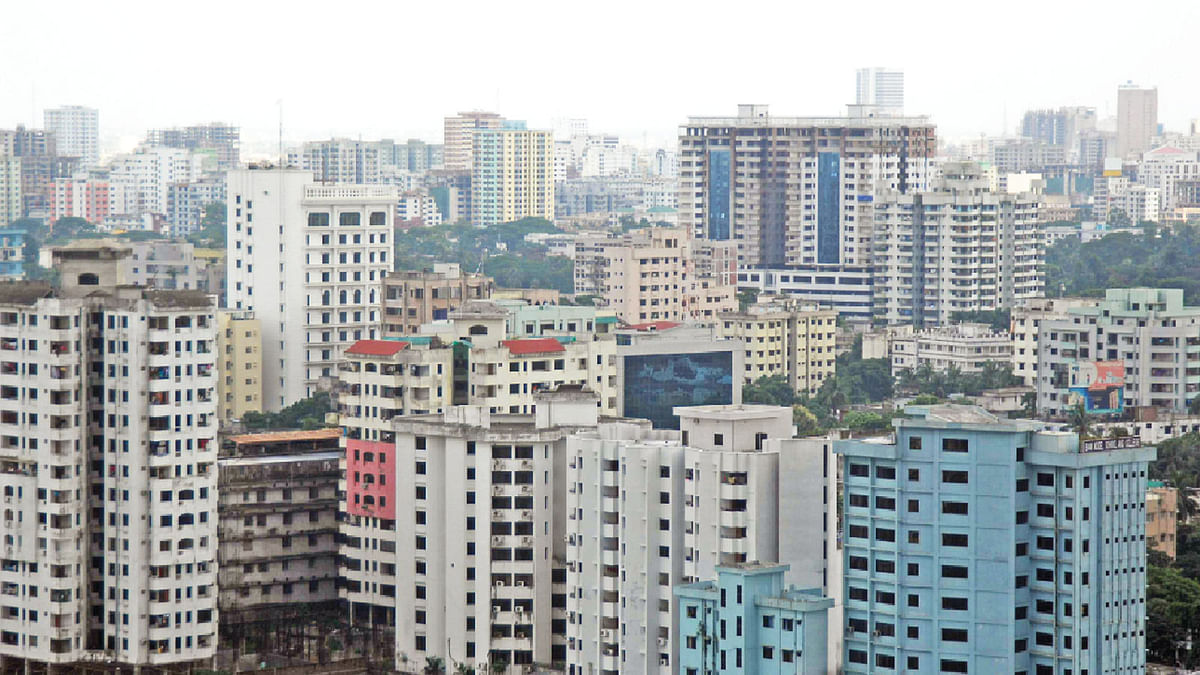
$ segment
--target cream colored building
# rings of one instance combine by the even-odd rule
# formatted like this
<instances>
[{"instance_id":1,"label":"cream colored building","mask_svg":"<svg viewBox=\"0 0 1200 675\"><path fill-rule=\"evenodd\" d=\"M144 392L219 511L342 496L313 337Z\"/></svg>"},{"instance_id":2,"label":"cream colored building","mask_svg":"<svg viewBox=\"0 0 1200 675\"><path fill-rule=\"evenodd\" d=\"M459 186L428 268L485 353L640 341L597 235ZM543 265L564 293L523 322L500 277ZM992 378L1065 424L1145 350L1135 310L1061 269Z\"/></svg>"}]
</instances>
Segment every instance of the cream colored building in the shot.
<instances>
[{"instance_id":1,"label":"cream colored building","mask_svg":"<svg viewBox=\"0 0 1200 675\"><path fill-rule=\"evenodd\" d=\"M707 323L715 322L718 314L737 310L736 288L731 282L729 249L700 246L706 254L697 257L697 246L684 228L652 227L638 230L618 238L599 236L580 237L576 243L575 266L575 294L596 295L626 323L696 320ZM698 267L713 272L702 274L697 272ZM698 257L705 262L698 265Z\"/></svg>"},{"instance_id":2,"label":"cream colored building","mask_svg":"<svg viewBox=\"0 0 1200 675\"><path fill-rule=\"evenodd\" d=\"M1048 319L1064 319L1068 317L1068 309L1074 307L1096 306L1099 300L1082 298L1039 298L1024 300L1011 310L1010 335L1012 342L1012 372L1023 380L1025 386L1035 386L1037 379L1038 349L1038 331L1041 321Z\"/></svg>"},{"instance_id":3,"label":"cream colored building","mask_svg":"<svg viewBox=\"0 0 1200 675\"><path fill-rule=\"evenodd\" d=\"M1149 488L1146 497L1146 544L1148 549L1160 551L1175 560L1176 554L1176 541L1179 491L1175 488L1165 487L1160 483Z\"/></svg>"},{"instance_id":4,"label":"cream colored building","mask_svg":"<svg viewBox=\"0 0 1200 675\"><path fill-rule=\"evenodd\" d=\"M473 111L471 112L461 112L457 115L444 118L444 169L451 171L470 171L472 167L472 142L474 131L481 128L499 128L505 119L496 113Z\"/></svg>"},{"instance_id":5,"label":"cream colored building","mask_svg":"<svg viewBox=\"0 0 1200 675\"><path fill-rule=\"evenodd\" d=\"M437 263L431 269L395 271L384 277L382 299L383 335L388 338L416 334L423 324L436 320L446 319L449 313L465 302L471 300L486 300L492 296L494 284L491 278L483 274L464 272L457 263Z\"/></svg>"},{"instance_id":6,"label":"cream colored building","mask_svg":"<svg viewBox=\"0 0 1200 675\"><path fill-rule=\"evenodd\" d=\"M715 327L718 337L741 340L745 346L745 382L749 383L764 376L783 375L796 393L813 395L818 391L823 383L834 375L836 359L835 342L837 311L803 304L794 299L782 298L762 298L744 312L720 313Z\"/></svg>"},{"instance_id":7,"label":"cream colored building","mask_svg":"<svg viewBox=\"0 0 1200 675\"><path fill-rule=\"evenodd\" d=\"M891 370L893 375L908 370L915 370L927 364L935 371L942 372L952 367L964 373L980 372L986 363L993 362L1008 366L1011 361L1012 344L1008 333L994 331L986 324L963 323L918 331L910 336L893 338L891 353Z\"/></svg>"},{"instance_id":8,"label":"cream colored building","mask_svg":"<svg viewBox=\"0 0 1200 675\"><path fill-rule=\"evenodd\" d=\"M261 323L252 312L233 310L224 310L217 313L218 378L217 383L219 420L223 423L229 420L240 419L248 412L263 412L262 387L262 346Z\"/></svg>"}]
</instances>

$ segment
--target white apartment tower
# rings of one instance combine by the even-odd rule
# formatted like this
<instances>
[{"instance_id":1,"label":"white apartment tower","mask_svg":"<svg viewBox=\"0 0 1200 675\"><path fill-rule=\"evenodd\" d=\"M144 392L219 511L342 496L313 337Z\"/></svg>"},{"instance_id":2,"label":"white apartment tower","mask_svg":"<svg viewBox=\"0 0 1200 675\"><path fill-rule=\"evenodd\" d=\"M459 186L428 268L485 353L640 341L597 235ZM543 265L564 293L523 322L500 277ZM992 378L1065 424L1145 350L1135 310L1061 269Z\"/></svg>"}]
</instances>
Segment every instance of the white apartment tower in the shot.
<instances>
[{"instance_id":1,"label":"white apartment tower","mask_svg":"<svg viewBox=\"0 0 1200 675\"><path fill-rule=\"evenodd\" d=\"M393 269L391 236L397 193L392 186L315 185L310 171L287 169L247 169L228 173L227 305L233 309L253 310L262 323L263 369L277 374L263 379L263 403L266 410L276 410L314 394L321 378L331 378L344 349L358 340L374 338L380 333L380 291L382 278Z\"/></svg>"},{"instance_id":2,"label":"white apartment tower","mask_svg":"<svg viewBox=\"0 0 1200 675\"><path fill-rule=\"evenodd\" d=\"M99 158L98 109L80 106L65 106L58 108L44 110L44 128L55 135L58 155L63 156L80 158L81 166L85 168L97 166Z\"/></svg>"},{"instance_id":3,"label":"white apartment tower","mask_svg":"<svg viewBox=\"0 0 1200 675\"><path fill-rule=\"evenodd\" d=\"M855 104L860 105L877 106L895 114L901 114L904 106L904 71L877 67L873 68L861 68L856 71L856 89Z\"/></svg>"},{"instance_id":4,"label":"white apartment tower","mask_svg":"<svg viewBox=\"0 0 1200 675\"><path fill-rule=\"evenodd\" d=\"M912 323L919 327L947 323L955 312L984 311L1012 308L1018 301L1042 296L1044 288L1044 246L1038 219L1039 197L1033 193L1010 194L991 191L979 165L967 162L946 163L942 178L934 182L931 191L906 194L891 192L875 202L874 235L874 263L875 317L889 324Z\"/></svg>"},{"instance_id":5,"label":"white apartment tower","mask_svg":"<svg viewBox=\"0 0 1200 675\"><path fill-rule=\"evenodd\" d=\"M566 491L567 518L568 672L572 675L677 672L679 616L672 599L672 587L713 576L716 567L753 561L790 563L789 581L838 593L837 554L835 510L827 509L828 500L835 494L830 444L827 439L794 439L790 408L770 406L732 405L674 408L681 421L681 431L653 430L642 421L626 420L602 423L596 430L580 432L568 439Z\"/></svg>"},{"instance_id":6,"label":"white apartment tower","mask_svg":"<svg viewBox=\"0 0 1200 675\"><path fill-rule=\"evenodd\" d=\"M94 661L133 666L188 667L207 662L215 654L217 617L216 578L216 410L213 356L215 303L211 297L195 291L158 291L110 285L115 272L99 261L74 260L60 266L64 281L61 293L36 283L13 283L0 289L0 487L3 492L4 559L0 567L0 655L31 670L53 665L75 669Z\"/></svg>"}]
</instances>

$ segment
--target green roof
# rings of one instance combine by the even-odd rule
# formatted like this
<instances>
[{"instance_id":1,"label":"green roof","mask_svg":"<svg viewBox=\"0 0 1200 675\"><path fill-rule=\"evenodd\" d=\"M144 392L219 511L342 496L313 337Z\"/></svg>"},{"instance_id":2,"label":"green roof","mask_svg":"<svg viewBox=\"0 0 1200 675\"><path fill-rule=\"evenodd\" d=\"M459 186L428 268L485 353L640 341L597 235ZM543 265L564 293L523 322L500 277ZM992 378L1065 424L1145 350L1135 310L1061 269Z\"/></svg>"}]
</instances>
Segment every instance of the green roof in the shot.
<instances>
[{"instance_id":1,"label":"green roof","mask_svg":"<svg viewBox=\"0 0 1200 675\"><path fill-rule=\"evenodd\" d=\"M599 316L594 320L598 324L614 324L618 323L618 318L615 316Z\"/></svg>"}]
</instances>

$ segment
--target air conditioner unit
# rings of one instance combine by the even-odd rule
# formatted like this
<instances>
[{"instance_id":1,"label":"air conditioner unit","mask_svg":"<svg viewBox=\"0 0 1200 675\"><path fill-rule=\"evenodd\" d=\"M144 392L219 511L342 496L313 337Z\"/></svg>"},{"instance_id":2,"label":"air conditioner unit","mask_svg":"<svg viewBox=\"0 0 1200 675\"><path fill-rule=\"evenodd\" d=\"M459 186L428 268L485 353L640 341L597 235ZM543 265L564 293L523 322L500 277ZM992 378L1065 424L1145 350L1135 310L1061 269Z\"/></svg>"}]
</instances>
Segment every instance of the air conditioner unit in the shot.
<instances>
[{"instance_id":1,"label":"air conditioner unit","mask_svg":"<svg viewBox=\"0 0 1200 675\"><path fill-rule=\"evenodd\" d=\"M504 587L505 585L504 581L501 579L497 579L495 583L496 588L497 587Z\"/></svg>"},{"instance_id":2,"label":"air conditioner unit","mask_svg":"<svg viewBox=\"0 0 1200 675\"><path fill-rule=\"evenodd\" d=\"M667 638L659 637L657 641L657 643L660 647L665 646L666 646L667 642Z\"/></svg>"},{"instance_id":3,"label":"air conditioner unit","mask_svg":"<svg viewBox=\"0 0 1200 675\"><path fill-rule=\"evenodd\" d=\"M517 582L516 580L516 586L519 587L525 587L526 583L522 580L518 580ZM518 613L522 613L523 611L522 609L518 608Z\"/></svg>"},{"instance_id":4,"label":"air conditioner unit","mask_svg":"<svg viewBox=\"0 0 1200 675\"><path fill-rule=\"evenodd\" d=\"M660 665L664 666L669 665L669 659L665 658L661 658L660 661Z\"/></svg>"},{"instance_id":5,"label":"air conditioner unit","mask_svg":"<svg viewBox=\"0 0 1200 675\"><path fill-rule=\"evenodd\" d=\"M608 629L601 629L600 634L602 639L611 639L611 631Z\"/></svg>"}]
</instances>

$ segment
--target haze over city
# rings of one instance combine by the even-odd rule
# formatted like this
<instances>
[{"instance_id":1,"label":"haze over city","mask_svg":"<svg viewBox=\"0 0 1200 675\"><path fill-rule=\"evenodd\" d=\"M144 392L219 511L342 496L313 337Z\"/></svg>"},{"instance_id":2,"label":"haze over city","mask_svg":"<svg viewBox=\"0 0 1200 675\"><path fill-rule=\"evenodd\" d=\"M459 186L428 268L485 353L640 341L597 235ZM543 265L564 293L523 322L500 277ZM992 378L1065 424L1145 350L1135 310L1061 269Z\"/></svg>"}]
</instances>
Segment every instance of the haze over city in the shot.
<instances>
[{"instance_id":1,"label":"haze over city","mask_svg":"<svg viewBox=\"0 0 1200 675\"><path fill-rule=\"evenodd\" d=\"M906 71L906 112L931 115L944 139L1014 131L1025 108L1094 105L1102 117L1116 115L1114 87L1128 80L1160 89L1160 120L1176 130L1200 114L1200 94L1189 59L1163 58L1162 45L1190 43L1200 15L1196 2L1144 2L1136 12L1118 11L1115 1L1080 5L1026 0L986 5L956 2L785 3L749 7L673 2L551 3L456 3L452 12L439 3L243 3L220 0L194 9L165 11L162 3L10 3L0 42L0 125L39 124L42 108L76 103L103 109L104 147L111 152L131 149L146 128L219 120L241 125L248 152L269 154L278 136L279 101L283 101L286 142L333 136L438 139L442 116L460 110L497 110L541 128L559 119L587 117L593 130L622 134L632 142L668 144L688 115L731 115L735 103L769 103L778 114L840 115L852 97L853 70L859 66L884 65Z\"/></svg>"}]
</instances>

